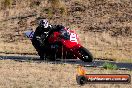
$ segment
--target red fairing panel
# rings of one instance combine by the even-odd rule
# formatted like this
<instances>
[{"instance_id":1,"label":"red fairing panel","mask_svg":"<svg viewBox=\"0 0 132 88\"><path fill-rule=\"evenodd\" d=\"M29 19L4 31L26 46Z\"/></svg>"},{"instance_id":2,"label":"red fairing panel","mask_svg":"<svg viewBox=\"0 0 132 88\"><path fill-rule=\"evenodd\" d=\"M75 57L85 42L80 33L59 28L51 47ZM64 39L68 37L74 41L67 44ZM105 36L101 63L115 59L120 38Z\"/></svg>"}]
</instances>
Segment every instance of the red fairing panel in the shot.
<instances>
[{"instance_id":1,"label":"red fairing panel","mask_svg":"<svg viewBox=\"0 0 132 88\"><path fill-rule=\"evenodd\" d=\"M75 48L79 48L81 46L78 42L79 39L78 38L77 34L76 34L72 31L71 30L70 36L70 40L66 40L61 38L61 39L58 40L60 33L59 32L55 32L51 35L50 36L49 40L48 38L49 42L50 43L55 43L57 41L61 41L66 48L71 49L77 47Z\"/></svg>"},{"instance_id":2,"label":"red fairing panel","mask_svg":"<svg viewBox=\"0 0 132 88\"><path fill-rule=\"evenodd\" d=\"M61 40L63 44L66 48L72 49L70 48L77 47L75 48L79 47L78 48L82 45L75 43L77 42L72 42L69 40L65 40L63 39Z\"/></svg>"},{"instance_id":3,"label":"red fairing panel","mask_svg":"<svg viewBox=\"0 0 132 88\"><path fill-rule=\"evenodd\" d=\"M58 40L58 36L61 34L59 32L55 32L51 35L50 36L49 40L48 38L49 43L53 43L57 41Z\"/></svg>"}]
</instances>

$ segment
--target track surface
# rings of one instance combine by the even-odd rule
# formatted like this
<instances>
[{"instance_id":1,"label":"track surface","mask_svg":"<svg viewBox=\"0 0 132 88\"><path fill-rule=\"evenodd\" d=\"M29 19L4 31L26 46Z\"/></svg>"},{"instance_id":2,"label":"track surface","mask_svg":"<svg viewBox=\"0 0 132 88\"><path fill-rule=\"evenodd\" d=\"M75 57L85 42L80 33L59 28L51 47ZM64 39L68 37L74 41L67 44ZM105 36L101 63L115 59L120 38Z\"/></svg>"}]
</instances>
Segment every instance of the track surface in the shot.
<instances>
[{"instance_id":1,"label":"track surface","mask_svg":"<svg viewBox=\"0 0 132 88\"><path fill-rule=\"evenodd\" d=\"M49 63L63 63L74 64L78 64L79 66L79 64L84 66L93 67L100 67L104 64L102 63L108 62L114 64L116 64L118 68L123 69L127 69L132 70L132 63L119 63L111 61L96 60L92 62L88 63L89 62L84 62L80 60L76 59L62 59L64 60L59 60L52 62L54 61L49 61ZM44 62L44 59L43 61L38 59L40 58L37 56L28 56L22 55L24 56L0 56L0 59L3 60L9 59L22 62L23 60L23 62L28 60L32 60L38 62Z\"/></svg>"}]
</instances>

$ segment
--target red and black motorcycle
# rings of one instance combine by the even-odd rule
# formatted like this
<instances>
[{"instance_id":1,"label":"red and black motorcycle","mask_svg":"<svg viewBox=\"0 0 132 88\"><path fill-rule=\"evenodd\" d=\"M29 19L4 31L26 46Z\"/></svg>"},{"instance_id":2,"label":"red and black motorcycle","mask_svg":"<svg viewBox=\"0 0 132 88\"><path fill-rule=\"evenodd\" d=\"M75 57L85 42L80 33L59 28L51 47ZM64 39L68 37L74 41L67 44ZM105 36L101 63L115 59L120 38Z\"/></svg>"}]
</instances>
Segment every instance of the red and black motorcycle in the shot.
<instances>
[{"instance_id":1,"label":"red and black motorcycle","mask_svg":"<svg viewBox=\"0 0 132 88\"><path fill-rule=\"evenodd\" d=\"M78 35L74 32L75 31L69 30L65 28L66 29L64 29L61 31L57 32L53 32L48 38L48 42L50 45L48 48L46 55L48 57L50 57L51 54L49 53L53 52L55 53L55 57L54 58L72 59L78 59L78 58L85 62L92 62L93 58L92 54L88 51L90 50L88 50L80 44L79 43L79 39ZM26 31L25 34L28 38L32 39L34 32L32 31Z\"/></svg>"}]
</instances>

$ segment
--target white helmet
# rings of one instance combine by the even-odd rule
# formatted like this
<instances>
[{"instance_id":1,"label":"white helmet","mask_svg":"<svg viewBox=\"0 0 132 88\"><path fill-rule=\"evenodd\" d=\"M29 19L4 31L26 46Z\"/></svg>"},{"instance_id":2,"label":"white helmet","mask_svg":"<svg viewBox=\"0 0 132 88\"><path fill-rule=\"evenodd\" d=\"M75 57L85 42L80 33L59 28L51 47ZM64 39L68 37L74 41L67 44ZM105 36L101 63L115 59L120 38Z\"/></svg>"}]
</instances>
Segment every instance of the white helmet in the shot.
<instances>
[{"instance_id":1,"label":"white helmet","mask_svg":"<svg viewBox=\"0 0 132 88\"><path fill-rule=\"evenodd\" d=\"M39 25L45 28L48 28L49 24L47 19L42 19L41 21L40 19Z\"/></svg>"}]
</instances>

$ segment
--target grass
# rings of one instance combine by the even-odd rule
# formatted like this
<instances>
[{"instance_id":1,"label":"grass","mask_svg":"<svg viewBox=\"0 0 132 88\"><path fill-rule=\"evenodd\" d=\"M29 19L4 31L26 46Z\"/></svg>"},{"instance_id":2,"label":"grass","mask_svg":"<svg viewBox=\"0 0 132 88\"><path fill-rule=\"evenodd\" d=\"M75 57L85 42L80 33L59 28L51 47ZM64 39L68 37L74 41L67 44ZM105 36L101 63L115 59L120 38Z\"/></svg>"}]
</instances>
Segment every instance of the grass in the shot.
<instances>
[{"instance_id":1,"label":"grass","mask_svg":"<svg viewBox=\"0 0 132 88\"><path fill-rule=\"evenodd\" d=\"M61 15L66 16L68 11L67 12L67 8L64 6L62 7L60 7L60 14L63 14Z\"/></svg>"},{"instance_id":2,"label":"grass","mask_svg":"<svg viewBox=\"0 0 132 88\"><path fill-rule=\"evenodd\" d=\"M64 2L60 0L49 0L49 1L51 5L52 10L54 13L58 13L59 11L60 14L65 16L66 14L67 16L67 11L68 13L67 8Z\"/></svg>"},{"instance_id":3,"label":"grass","mask_svg":"<svg viewBox=\"0 0 132 88\"><path fill-rule=\"evenodd\" d=\"M5 0L2 2L1 3L3 7L1 8L7 8L11 6L12 2L12 0Z\"/></svg>"},{"instance_id":4,"label":"grass","mask_svg":"<svg viewBox=\"0 0 132 88\"><path fill-rule=\"evenodd\" d=\"M29 7L33 9L34 8L36 8L40 6L41 2L42 1L36 0L37 1L34 0L32 1L30 1L30 3Z\"/></svg>"},{"instance_id":5,"label":"grass","mask_svg":"<svg viewBox=\"0 0 132 88\"><path fill-rule=\"evenodd\" d=\"M113 70L117 70L118 69L117 65L110 63L106 62L103 64L103 68Z\"/></svg>"},{"instance_id":6,"label":"grass","mask_svg":"<svg viewBox=\"0 0 132 88\"><path fill-rule=\"evenodd\" d=\"M52 88L86 88L90 87L99 88L114 88L118 86L118 88L131 88L132 84L131 83L129 84L87 84L83 86L79 86L76 82L77 67L78 67L77 65L65 64L51 64L43 62L39 63L33 62L19 62L11 60L0 60L0 79L1 77L0 83L0 87L5 88ZM87 74L122 74L131 74L132 76L132 72L131 71L115 70L107 70L96 68L87 68L86 70Z\"/></svg>"},{"instance_id":7,"label":"grass","mask_svg":"<svg viewBox=\"0 0 132 88\"><path fill-rule=\"evenodd\" d=\"M5 53L14 54L12 53L16 54L14 53L19 54L25 54L23 53L27 54L25 53L30 54L35 54L36 52L34 48L31 44L25 43L27 44L23 43L6 43L6 46L5 43L0 43L1 48L0 46L0 51L1 53Z\"/></svg>"},{"instance_id":8,"label":"grass","mask_svg":"<svg viewBox=\"0 0 132 88\"><path fill-rule=\"evenodd\" d=\"M45 13L47 14L49 18L53 17L54 13L53 15L53 9L51 8L46 8L46 10L45 8L43 12L47 12Z\"/></svg>"},{"instance_id":9,"label":"grass","mask_svg":"<svg viewBox=\"0 0 132 88\"><path fill-rule=\"evenodd\" d=\"M58 8L61 4L61 0L49 0L50 4L51 2L51 7L55 9L56 8Z\"/></svg>"},{"instance_id":10,"label":"grass","mask_svg":"<svg viewBox=\"0 0 132 88\"><path fill-rule=\"evenodd\" d=\"M112 60L117 62L121 62L132 63L131 56L132 53L127 51L125 52L123 52L117 49L118 50L114 50L114 52L110 51L113 49L107 49L105 46L104 49L99 48L101 49L92 49L94 48L90 49L90 50L94 56L94 58L100 58L102 60ZM125 54L125 55L124 56L124 54Z\"/></svg>"},{"instance_id":11,"label":"grass","mask_svg":"<svg viewBox=\"0 0 132 88\"><path fill-rule=\"evenodd\" d=\"M123 31L127 33L126 29L131 31L131 26L132 22L130 20L123 22L119 22L116 18L116 21L113 17L120 19L124 17L128 18L132 16L126 15L124 14L132 12L130 11L129 10L129 5L131 4L122 3L120 8L118 8L124 11L114 12L112 6L115 6L116 9L116 1L110 0L107 1L102 5L100 1L95 3L93 0L87 2L87 0L74 0L65 2L61 0L40 0L42 1L36 2L39 0L24 0L20 2L17 1L15 7L10 9L6 11L9 12L9 16L5 16L5 11L1 10L0 13L0 22L1 22L0 27L0 52L3 53L9 53L22 54L27 53L32 54L30 53L36 54L35 50L31 44L31 42L27 40L25 40L29 42L28 43L23 40L24 39L23 32L28 28L26 27L31 27L31 22L35 22L33 26L35 30L37 23L36 17L37 18L42 15L42 16L50 18L50 23L53 24L62 24L67 27L73 28L74 29L75 28L83 46L90 50L95 58L106 59L111 59L115 61L126 62L132 62L132 56L131 37L126 37L122 36L118 33L124 32ZM14 17L25 16L35 13L33 12L37 13L37 16L33 17L28 17L22 20L15 19L11 19L6 21L2 21L3 20ZM81 11L74 11L72 8L76 7L76 5L82 6L86 7L85 12ZM121 36L115 36L115 37L111 36L111 35L112 30L113 31ZM97 31L98 29L102 31L104 29L108 30L109 31L97 32L93 32L94 30ZM30 8L31 2L33 2L33 8ZM61 16L66 14L68 13L69 14L65 16ZM15 35L19 32L19 36ZM53 9L53 8L58 10L59 11L53 10ZM10 39L9 33L10 34L12 39ZM123 1L127 3L127 0ZM8 0L6 2L10 1L12 0ZM46 8L48 10L43 10ZM50 1L50 3L46 2ZM112 2L113 4L110 3ZM100 9L102 10L97 10Z\"/></svg>"}]
</instances>

